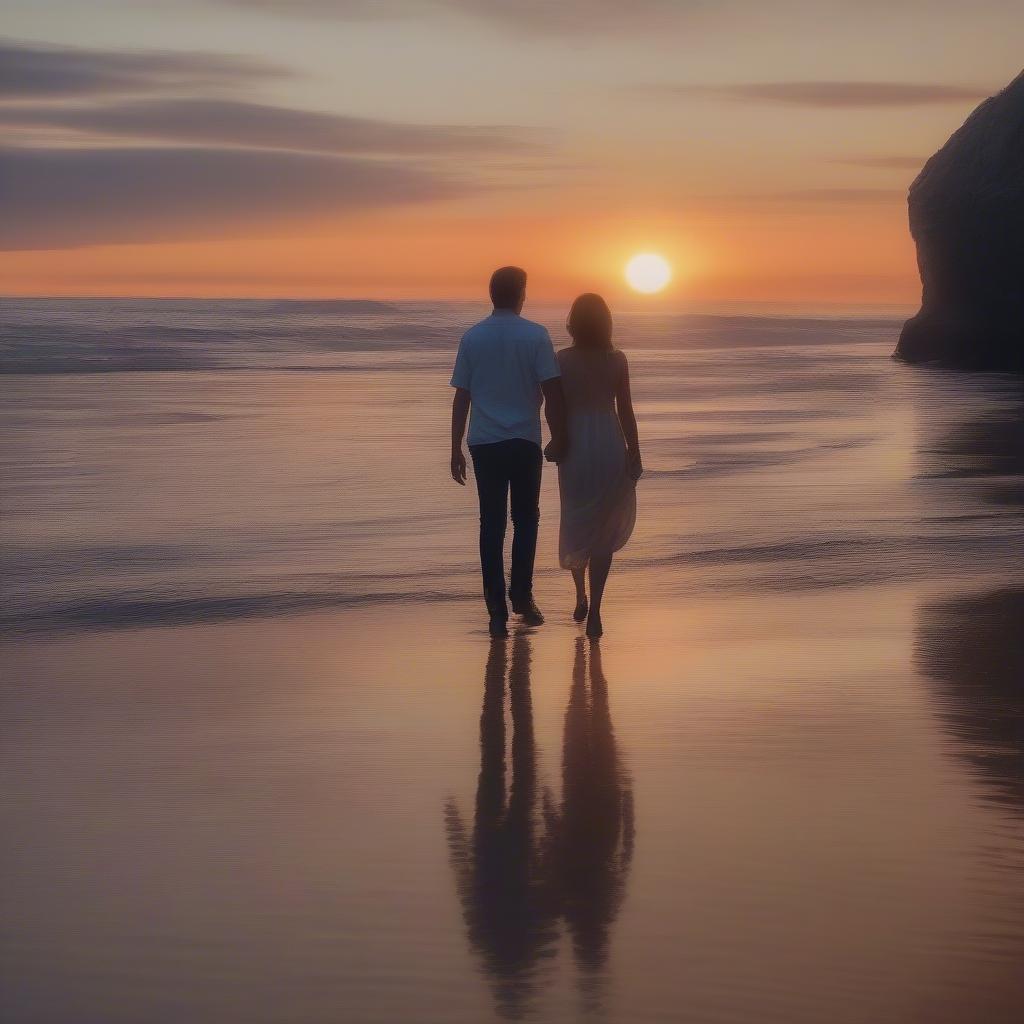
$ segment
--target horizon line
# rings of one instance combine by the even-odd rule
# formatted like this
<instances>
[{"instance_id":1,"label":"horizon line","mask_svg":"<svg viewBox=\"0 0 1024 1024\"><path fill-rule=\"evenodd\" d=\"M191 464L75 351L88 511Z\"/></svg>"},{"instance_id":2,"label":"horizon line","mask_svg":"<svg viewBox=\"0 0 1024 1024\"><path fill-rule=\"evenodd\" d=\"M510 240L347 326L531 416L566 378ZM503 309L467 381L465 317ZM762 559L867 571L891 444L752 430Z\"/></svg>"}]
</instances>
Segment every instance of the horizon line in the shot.
<instances>
[{"instance_id":1,"label":"horizon line","mask_svg":"<svg viewBox=\"0 0 1024 1024\"><path fill-rule=\"evenodd\" d=\"M489 307L491 302L486 297L479 299L445 297L431 298L417 297L373 298L365 296L305 296L283 295L258 296L244 295L212 295L80 294L0 293L0 301L125 301L158 302L322 303L340 302L385 305L442 304ZM811 300L775 300L732 299L713 302L699 302L686 307L645 308L626 305L618 307L621 313L657 315L716 315L715 310L721 310L723 315L742 315L737 307L746 307L754 316L756 310L776 310L775 315L785 315L785 310L803 310L803 315L810 315L814 309L834 312L846 311L851 315L888 312L893 316L912 315L918 307L918 302L896 302L876 301L850 302ZM549 309L560 304L571 304L572 298L530 301L525 308Z\"/></svg>"}]
</instances>

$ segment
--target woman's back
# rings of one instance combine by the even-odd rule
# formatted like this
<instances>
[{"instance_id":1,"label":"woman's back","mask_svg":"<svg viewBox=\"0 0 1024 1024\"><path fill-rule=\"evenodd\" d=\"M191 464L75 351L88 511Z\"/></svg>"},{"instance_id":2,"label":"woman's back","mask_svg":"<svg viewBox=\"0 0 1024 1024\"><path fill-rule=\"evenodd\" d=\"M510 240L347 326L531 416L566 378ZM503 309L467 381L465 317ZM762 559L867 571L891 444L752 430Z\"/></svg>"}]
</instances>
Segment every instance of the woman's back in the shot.
<instances>
[{"instance_id":1,"label":"woman's back","mask_svg":"<svg viewBox=\"0 0 1024 1024\"><path fill-rule=\"evenodd\" d=\"M574 346L558 352L568 418L569 446L567 457L559 466L561 505L560 562L563 567L574 568L586 565L594 551L613 552L624 546L632 531L635 517L635 489L628 473L626 445L616 408L616 396L626 368L625 355L614 349L587 350Z\"/></svg>"},{"instance_id":2,"label":"woman's back","mask_svg":"<svg viewBox=\"0 0 1024 1024\"><path fill-rule=\"evenodd\" d=\"M573 346L559 351L558 358L569 416L578 411L605 411L614 413L616 395L625 365L625 358L622 352L614 349L604 350L587 350Z\"/></svg>"}]
</instances>

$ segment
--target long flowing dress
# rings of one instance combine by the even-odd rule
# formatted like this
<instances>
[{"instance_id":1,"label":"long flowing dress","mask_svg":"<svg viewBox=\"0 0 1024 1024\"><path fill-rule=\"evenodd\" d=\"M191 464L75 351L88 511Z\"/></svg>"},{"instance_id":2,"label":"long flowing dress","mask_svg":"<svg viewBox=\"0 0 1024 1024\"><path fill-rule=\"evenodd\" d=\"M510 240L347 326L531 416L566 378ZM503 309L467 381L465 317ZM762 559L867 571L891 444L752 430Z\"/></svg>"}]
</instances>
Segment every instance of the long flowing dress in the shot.
<instances>
[{"instance_id":1,"label":"long flowing dress","mask_svg":"<svg viewBox=\"0 0 1024 1024\"><path fill-rule=\"evenodd\" d=\"M567 569L585 567L594 551L618 551L628 542L635 524L636 510L635 483L628 474L627 449L615 404L616 391L627 366L624 354L617 350L593 351L569 347L558 353L568 417L569 453L558 469L561 510L559 545L560 566Z\"/></svg>"}]
</instances>

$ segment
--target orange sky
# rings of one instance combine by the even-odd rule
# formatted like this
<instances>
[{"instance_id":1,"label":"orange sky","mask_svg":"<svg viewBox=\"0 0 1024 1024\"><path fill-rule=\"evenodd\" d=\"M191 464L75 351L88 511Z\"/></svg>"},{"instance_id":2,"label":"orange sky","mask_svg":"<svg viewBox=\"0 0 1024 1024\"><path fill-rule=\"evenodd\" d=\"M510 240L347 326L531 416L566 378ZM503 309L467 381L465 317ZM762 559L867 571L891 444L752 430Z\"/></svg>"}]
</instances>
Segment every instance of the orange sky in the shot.
<instances>
[{"instance_id":1,"label":"orange sky","mask_svg":"<svg viewBox=\"0 0 1024 1024\"><path fill-rule=\"evenodd\" d=\"M936 0L922 21L922 3L783 0L768 13L748 0L724 0L712 10L663 0L587 0L512 8L481 0L393 1L370 8L347 0L195 0L195 17L186 23L154 6L95 0L87 11L68 0L14 3L1 55L14 84L0 85L6 187L0 197L0 273L5 294L479 298L492 267L514 261L529 269L532 297L557 301L593 289L642 309L728 303L914 304L919 286L906 222L905 189L921 164L984 96L1019 71L1010 28L1014 4L985 0L966 14L959 5ZM621 268L631 253L654 250L666 255L676 271L671 287L653 299L627 295Z\"/></svg>"},{"instance_id":2,"label":"orange sky","mask_svg":"<svg viewBox=\"0 0 1024 1024\"><path fill-rule=\"evenodd\" d=\"M285 295L301 297L360 296L371 298L479 298L488 273L500 263L516 262L529 268L531 298L556 301L589 289L656 307L731 302L911 303L918 292L913 249L900 209L887 204L867 209L810 212L788 208L766 211L708 211L685 218L496 217L486 220L434 213L411 217L393 214L358 217L309 235L238 240L104 246L0 254L0 271L10 291L28 294L250 296ZM640 299L627 290L621 271L630 254L642 251L660 251L673 266L674 279L662 294Z\"/></svg>"}]
</instances>

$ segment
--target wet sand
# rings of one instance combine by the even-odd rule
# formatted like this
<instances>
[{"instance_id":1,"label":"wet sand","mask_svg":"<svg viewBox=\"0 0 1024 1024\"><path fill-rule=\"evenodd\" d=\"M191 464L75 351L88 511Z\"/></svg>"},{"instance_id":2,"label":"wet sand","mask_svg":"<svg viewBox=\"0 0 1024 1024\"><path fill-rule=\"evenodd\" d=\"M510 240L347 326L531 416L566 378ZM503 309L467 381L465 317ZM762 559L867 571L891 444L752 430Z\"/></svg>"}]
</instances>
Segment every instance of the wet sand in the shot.
<instances>
[{"instance_id":1,"label":"wet sand","mask_svg":"<svg viewBox=\"0 0 1024 1024\"><path fill-rule=\"evenodd\" d=\"M898 587L754 599L723 598L637 607L608 597L609 636L592 648L568 618L567 594L551 582L540 593L552 621L492 646L475 603L321 613L284 619L123 632L8 646L4 659L16 684L5 689L5 907L2 934L7 1019L137 1021L479 1021L508 1018L656 1021L1011 1021L1024 993L1018 958L1024 950L1024 814L1018 704L1007 694L1022 665L1018 595L950 605ZM953 637L958 618L976 616L1000 649L986 673Z\"/></svg>"}]
</instances>

